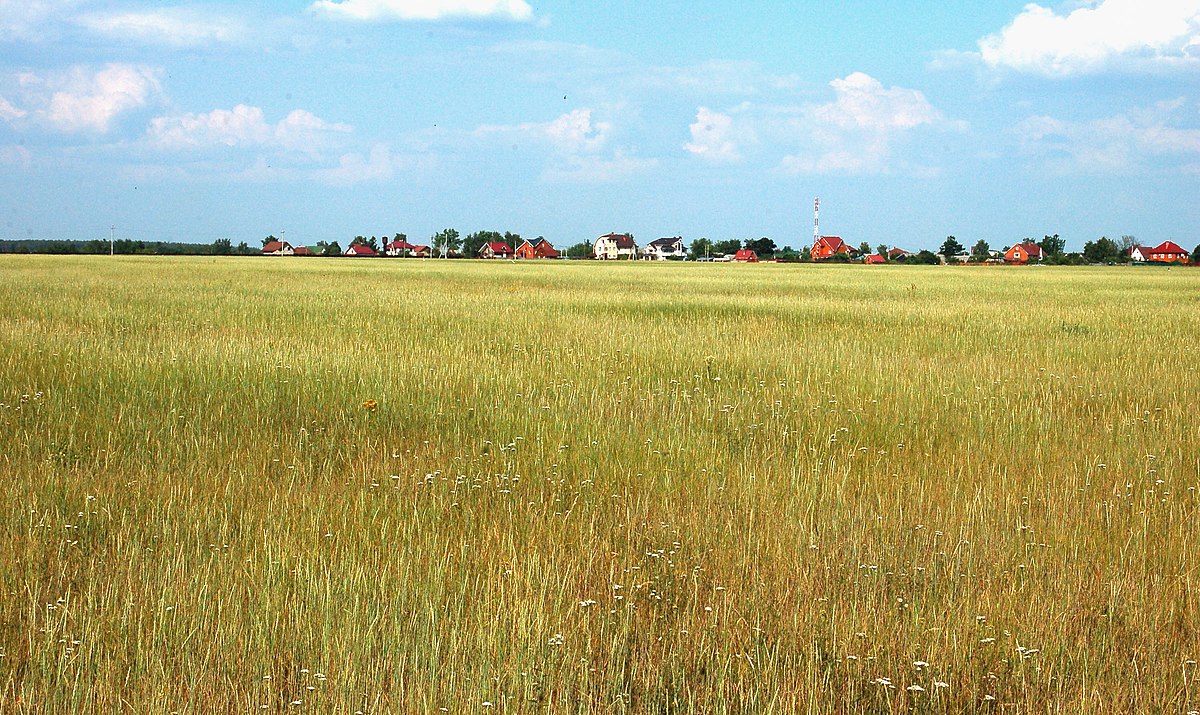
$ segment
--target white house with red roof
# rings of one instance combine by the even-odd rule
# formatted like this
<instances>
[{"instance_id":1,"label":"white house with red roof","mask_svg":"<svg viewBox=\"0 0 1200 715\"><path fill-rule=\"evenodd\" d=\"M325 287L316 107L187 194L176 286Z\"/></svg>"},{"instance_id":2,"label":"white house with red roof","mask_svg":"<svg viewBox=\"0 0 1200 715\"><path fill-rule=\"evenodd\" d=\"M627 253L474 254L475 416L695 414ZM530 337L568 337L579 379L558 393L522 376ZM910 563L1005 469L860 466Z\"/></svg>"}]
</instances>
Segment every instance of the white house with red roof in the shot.
<instances>
[{"instance_id":1,"label":"white house with red roof","mask_svg":"<svg viewBox=\"0 0 1200 715\"><path fill-rule=\"evenodd\" d=\"M355 244L348 247L345 252L344 255L352 257L374 257L378 255L376 251L369 246L362 244Z\"/></svg>"},{"instance_id":2,"label":"white house with red roof","mask_svg":"<svg viewBox=\"0 0 1200 715\"><path fill-rule=\"evenodd\" d=\"M293 247L285 241L273 240L263 245L262 250L262 255L294 255L295 252Z\"/></svg>"},{"instance_id":3,"label":"white house with red roof","mask_svg":"<svg viewBox=\"0 0 1200 715\"><path fill-rule=\"evenodd\" d=\"M403 239L397 239L387 244L384 248L385 255L392 257L403 256L409 255L414 246Z\"/></svg>"},{"instance_id":4,"label":"white house with red roof","mask_svg":"<svg viewBox=\"0 0 1200 715\"><path fill-rule=\"evenodd\" d=\"M485 259L496 259L511 258L513 255L513 249L507 244L503 242L485 242L480 248L478 252L479 257Z\"/></svg>"},{"instance_id":5,"label":"white house with red roof","mask_svg":"<svg viewBox=\"0 0 1200 715\"><path fill-rule=\"evenodd\" d=\"M626 234L611 233L595 239L593 253L594 257L600 260L633 259L637 258L637 246L632 237Z\"/></svg>"}]
</instances>

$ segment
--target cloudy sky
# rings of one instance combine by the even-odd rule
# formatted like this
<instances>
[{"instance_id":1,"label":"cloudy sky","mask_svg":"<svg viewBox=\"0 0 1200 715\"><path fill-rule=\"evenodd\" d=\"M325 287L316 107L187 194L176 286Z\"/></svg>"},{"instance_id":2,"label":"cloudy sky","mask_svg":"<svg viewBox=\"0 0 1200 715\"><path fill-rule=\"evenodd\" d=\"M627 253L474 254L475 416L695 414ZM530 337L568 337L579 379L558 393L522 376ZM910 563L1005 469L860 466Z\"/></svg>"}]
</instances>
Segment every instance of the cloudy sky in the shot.
<instances>
[{"instance_id":1,"label":"cloudy sky","mask_svg":"<svg viewBox=\"0 0 1200 715\"><path fill-rule=\"evenodd\" d=\"M106 238L114 223L119 237L206 242L222 237L251 242L281 230L295 244L401 232L421 240L443 227L539 234L562 246L618 230L646 239L670 235L719 239L767 236L794 247L811 241L813 196L822 199L822 233L910 248L935 247L950 233L969 245L982 238L996 247L1057 232L1075 249L1102 235L1135 234L1144 244L1173 239L1191 248L1200 237L1200 0L1080 0L1042 5L1006 0L952 4L934 0L728 3L722 0L583 3L560 0L315 0L169 4L120 0L0 0L0 238Z\"/></svg>"}]
</instances>

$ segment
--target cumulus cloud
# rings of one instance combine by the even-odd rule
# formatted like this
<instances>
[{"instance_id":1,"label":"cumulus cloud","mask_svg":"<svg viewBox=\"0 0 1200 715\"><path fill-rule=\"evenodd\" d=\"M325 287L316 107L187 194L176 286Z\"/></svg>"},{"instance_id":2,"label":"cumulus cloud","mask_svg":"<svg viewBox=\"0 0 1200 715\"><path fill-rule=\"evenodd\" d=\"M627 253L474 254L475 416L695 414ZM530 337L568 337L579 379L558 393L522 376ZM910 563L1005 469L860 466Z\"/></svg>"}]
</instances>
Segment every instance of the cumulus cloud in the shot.
<instances>
[{"instance_id":1,"label":"cumulus cloud","mask_svg":"<svg viewBox=\"0 0 1200 715\"><path fill-rule=\"evenodd\" d=\"M233 42L242 39L246 33L246 28L242 22L231 17L206 15L194 9L169 7L140 11L102 14L98 13L83 15L74 19L75 23L94 33L124 39L130 39L147 43L186 47L200 46L204 44Z\"/></svg>"},{"instance_id":2,"label":"cumulus cloud","mask_svg":"<svg viewBox=\"0 0 1200 715\"><path fill-rule=\"evenodd\" d=\"M487 141L499 139L509 143L529 142L547 149L549 154L542 178L553 181L609 182L640 172L655 165L655 160L639 158L631 149L624 147L609 148L614 128L610 122L593 119L593 109L581 107L549 121L506 125L482 125L475 130L474 137Z\"/></svg>"},{"instance_id":3,"label":"cumulus cloud","mask_svg":"<svg viewBox=\"0 0 1200 715\"><path fill-rule=\"evenodd\" d=\"M524 0L318 0L309 7L313 11L332 18L362 21L412 20L434 21L444 19L497 19L517 21L531 20L533 13L532 7Z\"/></svg>"},{"instance_id":4,"label":"cumulus cloud","mask_svg":"<svg viewBox=\"0 0 1200 715\"><path fill-rule=\"evenodd\" d=\"M1184 161L1183 169L1200 157L1200 129L1178 127L1176 118L1186 103L1180 99L1117 115L1081 122L1063 120L1047 116L1032 116L1015 127L1024 151L1063 171L1108 172L1126 173L1146 168L1155 160L1170 162L1173 158Z\"/></svg>"},{"instance_id":5,"label":"cumulus cloud","mask_svg":"<svg viewBox=\"0 0 1200 715\"><path fill-rule=\"evenodd\" d=\"M706 107L700 107L697 112L696 122L689 126L692 141L684 145L685 150L692 154L717 163L737 162L741 159L733 118L729 115L711 110Z\"/></svg>"},{"instance_id":6,"label":"cumulus cloud","mask_svg":"<svg viewBox=\"0 0 1200 715\"><path fill-rule=\"evenodd\" d=\"M349 125L328 122L304 110L294 110L276 124L268 122L261 108L244 105L238 105L231 109L216 109L207 113L157 117L151 120L147 135L152 144L165 149L199 148L216 146L239 147L275 146L290 150L309 151L328 145L330 136L353 131Z\"/></svg>"},{"instance_id":7,"label":"cumulus cloud","mask_svg":"<svg viewBox=\"0 0 1200 715\"><path fill-rule=\"evenodd\" d=\"M1028 4L1005 29L979 40L980 58L989 66L1051 76L1065 76L1096 71L1115 65L1129 68L1200 63L1200 0L1094 0L1064 15L1036 4Z\"/></svg>"},{"instance_id":8,"label":"cumulus cloud","mask_svg":"<svg viewBox=\"0 0 1200 715\"><path fill-rule=\"evenodd\" d=\"M829 82L837 97L832 102L805 108L784 121L786 128L804 143L802 150L784 157L779 166L788 173L887 173L893 169L894 147L911 131L921 127L938 127L954 130L963 128L962 123L949 121L918 90L896 87L884 87L878 80L860 72ZM928 169L920 168L917 173L927 173Z\"/></svg>"},{"instance_id":9,"label":"cumulus cloud","mask_svg":"<svg viewBox=\"0 0 1200 715\"><path fill-rule=\"evenodd\" d=\"M107 133L119 115L145 106L161 93L159 70L141 66L113 63L99 70L78 66L63 72L46 75L23 73L17 76L24 109L4 101L0 107L0 115L10 120L25 117L44 123L60 131L71 133L82 132Z\"/></svg>"}]
</instances>

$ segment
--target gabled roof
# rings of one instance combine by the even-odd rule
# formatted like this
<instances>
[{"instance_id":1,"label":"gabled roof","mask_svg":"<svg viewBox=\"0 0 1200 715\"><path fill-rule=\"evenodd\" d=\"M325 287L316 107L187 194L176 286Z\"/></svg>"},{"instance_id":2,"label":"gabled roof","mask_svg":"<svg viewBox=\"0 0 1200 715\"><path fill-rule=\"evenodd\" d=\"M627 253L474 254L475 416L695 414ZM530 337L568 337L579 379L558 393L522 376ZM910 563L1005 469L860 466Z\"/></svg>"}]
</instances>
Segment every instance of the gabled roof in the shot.
<instances>
[{"instance_id":1,"label":"gabled roof","mask_svg":"<svg viewBox=\"0 0 1200 715\"><path fill-rule=\"evenodd\" d=\"M1012 248L1015 248L1021 247L1030 257L1042 257L1043 252L1040 246L1032 242L1027 241L1018 244Z\"/></svg>"},{"instance_id":2,"label":"gabled roof","mask_svg":"<svg viewBox=\"0 0 1200 715\"><path fill-rule=\"evenodd\" d=\"M386 249L399 250L411 250L414 246L403 239L399 240L393 241L385 246Z\"/></svg>"},{"instance_id":3,"label":"gabled roof","mask_svg":"<svg viewBox=\"0 0 1200 715\"><path fill-rule=\"evenodd\" d=\"M624 234L619 234L611 233L597 238L598 243L600 240L609 239L613 241L618 249L633 249L637 247L631 236Z\"/></svg>"},{"instance_id":4,"label":"gabled roof","mask_svg":"<svg viewBox=\"0 0 1200 715\"><path fill-rule=\"evenodd\" d=\"M648 247L657 247L661 248L672 247L678 244L682 244L682 237L663 237L665 238L660 238L653 241L648 244Z\"/></svg>"},{"instance_id":5,"label":"gabled roof","mask_svg":"<svg viewBox=\"0 0 1200 715\"><path fill-rule=\"evenodd\" d=\"M490 248L493 253L511 254L514 250L504 242L488 242L483 245Z\"/></svg>"},{"instance_id":6,"label":"gabled roof","mask_svg":"<svg viewBox=\"0 0 1200 715\"><path fill-rule=\"evenodd\" d=\"M896 258L902 256L907 256L912 255L907 251L898 247L894 247L889 250L887 254L889 258Z\"/></svg>"},{"instance_id":7,"label":"gabled roof","mask_svg":"<svg viewBox=\"0 0 1200 715\"><path fill-rule=\"evenodd\" d=\"M361 244L356 244L349 247L346 253L360 256L374 256L378 254L369 246Z\"/></svg>"},{"instance_id":8,"label":"gabled roof","mask_svg":"<svg viewBox=\"0 0 1200 715\"><path fill-rule=\"evenodd\" d=\"M271 253L278 252L291 246L285 242L276 240L266 243L262 248L262 253Z\"/></svg>"},{"instance_id":9,"label":"gabled roof","mask_svg":"<svg viewBox=\"0 0 1200 715\"><path fill-rule=\"evenodd\" d=\"M313 255L311 249L307 247L303 246L298 246L300 247L295 247L294 252L295 255Z\"/></svg>"},{"instance_id":10,"label":"gabled roof","mask_svg":"<svg viewBox=\"0 0 1200 715\"><path fill-rule=\"evenodd\" d=\"M868 264L881 264L887 262L883 256L876 254L870 254L865 257L864 262Z\"/></svg>"},{"instance_id":11,"label":"gabled roof","mask_svg":"<svg viewBox=\"0 0 1200 715\"><path fill-rule=\"evenodd\" d=\"M734 255L734 261L757 261L757 255L753 250L744 248L738 250Z\"/></svg>"},{"instance_id":12,"label":"gabled roof","mask_svg":"<svg viewBox=\"0 0 1200 715\"><path fill-rule=\"evenodd\" d=\"M1166 241L1152 249L1148 249L1142 248L1143 255L1148 254L1161 254L1188 255L1188 251L1172 241Z\"/></svg>"},{"instance_id":13,"label":"gabled roof","mask_svg":"<svg viewBox=\"0 0 1200 715\"><path fill-rule=\"evenodd\" d=\"M849 251L849 247L840 237L834 236L821 236L814 245L814 247L821 245L825 246L834 253L845 251Z\"/></svg>"}]
</instances>

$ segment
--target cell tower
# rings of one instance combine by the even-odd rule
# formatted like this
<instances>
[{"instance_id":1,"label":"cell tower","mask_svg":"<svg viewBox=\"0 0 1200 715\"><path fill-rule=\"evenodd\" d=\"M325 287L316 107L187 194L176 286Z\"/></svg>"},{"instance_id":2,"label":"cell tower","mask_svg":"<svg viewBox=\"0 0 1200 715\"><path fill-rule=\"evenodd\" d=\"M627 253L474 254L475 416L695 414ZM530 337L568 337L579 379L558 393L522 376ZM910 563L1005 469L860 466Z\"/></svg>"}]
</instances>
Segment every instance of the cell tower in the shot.
<instances>
[{"instance_id":1,"label":"cell tower","mask_svg":"<svg viewBox=\"0 0 1200 715\"><path fill-rule=\"evenodd\" d=\"M814 246L820 241L819 230L819 205L820 201L818 196L814 201L814 225L813 244Z\"/></svg>"}]
</instances>

